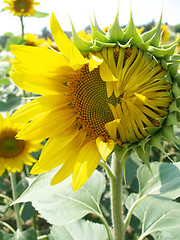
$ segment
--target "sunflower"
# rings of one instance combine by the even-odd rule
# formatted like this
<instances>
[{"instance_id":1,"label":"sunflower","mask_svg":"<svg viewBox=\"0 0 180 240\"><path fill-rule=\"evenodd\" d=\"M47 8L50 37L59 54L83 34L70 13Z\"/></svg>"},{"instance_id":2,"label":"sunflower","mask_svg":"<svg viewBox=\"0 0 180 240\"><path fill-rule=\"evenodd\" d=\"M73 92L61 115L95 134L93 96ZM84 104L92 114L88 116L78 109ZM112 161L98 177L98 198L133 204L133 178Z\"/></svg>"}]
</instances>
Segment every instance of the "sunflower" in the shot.
<instances>
[{"instance_id":1,"label":"sunflower","mask_svg":"<svg viewBox=\"0 0 180 240\"><path fill-rule=\"evenodd\" d=\"M47 41L43 38L39 38L38 35L29 33L28 33L24 35L24 40L26 40L25 45L30 46L39 46L37 47L45 46L45 41Z\"/></svg>"},{"instance_id":2,"label":"sunflower","mask_svg":"<svg viewBox=\"0 0 180 240\"><path fill-rule=\"evenodd\" d=\"M37 141L33 141L19 140L15 139L15 137L18 132L22 127L21 124L15 123L11 120L9 115L7 112L7 117L5 120L0 113L0 174L1 176L6 169L7 169L7 171L11 173L20 172L23 170L23 163L24 163L31 166L36 160L29 154L32 152L39 151L41 148L41 144Z\"/></svg>"},{"instance_id":3,"label":"sunflower","mask_svg":"<svg viewBox=\"0 0 180 240\"><path fill-rule=\"evenodd\" d=\"M176 98L179 94L177 66L180 58L171 56L179 40L166 47L159 47L161 35L161 19L155 28L141 36L136 29L131 15L127 28L123 31L119 26L118 13L113 24L107 33L103 32L96 24L92 26L92 41L87 41L79 38L72 24L73 38L73 44L66 36L60 26L54 14L51 15L51 30L55 41L60 52L48 49L36 48L24 46L12 46L11 50L15 56L14 65L15 71L10 73L13 80L20 88L43 96L36 98L19 109L12 116L14 120L30 121L27 127L18 132L17 138L25 140L49 138L43 149L39 160L34 166L31 173L36 174L43 173L61 165L60 169L51 181L52 185L59 183L72 174L73 189L77 190L86 182L98 165L101 157L105 162L112 152L118 148L126 157L133 148L149 167L148 159L150 146L155 146L163 151L160 142L161 137L167 138L171 141L176 141L172 126L176 120L177 105Z\"/></svg>"},{"instance_id":4,"label":"sunflower","mask_svg":"<svg viewBox=\"0 0 180 240\"><path fill-rule=\"evenodd\" d=\"M41 3L37 2L33 1L35 0L4 0L4 3L6 3L9 5L3 9L6 10L10 10L10 12L12 12L14 16L15 16L15 15L20 17L25 16L30 16L34 15L35 11L34 7L35 5L39 5Z\"/></svg>"},{"instance_id":5,"label":"sunflower","mask_svg":"<svg viewBox=\"0 0 180 240\"><path fill-rule=\"evenodd\" d=\"M171 34L170 36L170 31L167 25L165 24L164 23L161 27L161 35L162 33L161 40L161 44L163 45L169 41Z\"/></svg>"}]
</instances>

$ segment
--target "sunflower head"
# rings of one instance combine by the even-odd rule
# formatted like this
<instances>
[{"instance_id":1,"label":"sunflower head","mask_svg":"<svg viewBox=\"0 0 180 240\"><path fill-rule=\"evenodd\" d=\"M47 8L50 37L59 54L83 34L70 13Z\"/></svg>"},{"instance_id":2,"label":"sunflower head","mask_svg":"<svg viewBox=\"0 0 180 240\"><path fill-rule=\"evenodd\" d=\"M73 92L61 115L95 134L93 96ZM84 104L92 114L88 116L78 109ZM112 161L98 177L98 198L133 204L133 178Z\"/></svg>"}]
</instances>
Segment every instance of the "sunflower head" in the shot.
<instances>
[{"instance_id":1,"label":"sunflower head","mask_svg":"<svg viewBox=\"0 0 180 240\"><path fill-rule=\"evenodd\" d=\"M29 33L28 33L24 35L25 45L30 46L39 46L37 47L45 46L45 41L47 41L43 38L38 38L38 35Z\"/></svg>"},{"instance_id":2,"label":"sunflower head","mask_svg":"<svg viewBox=\"0 0 180 240\"><path fill-rule=\"evenodd\" d=\"M30 16L34 15L35 11L34 6L40 4L39 2L35 2L34 0L4 0L4 3L6 3L9 5L3 9L6 10L11 10L9 11L13 13L13 15L21 17L22 16Z\"/></svg>"},{"instance_id":3,"label":"sunflower head","mask_svg":"<svg viewBox=\"0 0 180 240\"><path fill-rule=\"evenodd\" d=\"M35 141L31 141L17 140L16 137L17 133L19 132L22 127L21 124L15 123L14 124L7 112L7 117L5 120L0 114L0 176L7 169L8 172L17 172L15 171L21 172L23 169L23 163L28 164L26 165L31 165L36 161L30 154L31 152L38 151L41 149L41 145L39 142Z\"/></svg>"},{"instance_id":4,"label":"sunflower head","mask_svg":"<svg viewBox=\"0 0 180 240\"><path fill-rule=\"evenodd\" d=\"M26 128L21 130L18 135L18 139L36 139L49 138L42 152L40 159L33 168L32 173L42 173L63 164L52 180L52 184L58 183L73 173L73 190L79 189L89 177L97 166L102 156L105 161L114 149L119 155L125 170L125 162L131 151L135 150L141 159L149 166L149 153L151 146L155 146L164 151L161 145L161 138L174 142L179 143L174 134L173 125L177 123L177 119L180 77L178 71L180 57L173 54L179 40L165 46L161 46L161 18L154 29L140 35L134 24L131 13L128 26L123 30L119 27L118 13L114 22L106 33L99 28L96 19L94 25L91 20L92 30L91 41L86 41L78 36L72 23L73 43L69 40L60 27L56 17L52 13L51 22L51 30L55 41L60 52L48 49L35 49L23 46L13 46L12 51L16 57L14 64L15 71L10 74L12 78L18 86L27 91L31 91L45 96L37 98L20 109L12 116L14 120L23 119L30 122Z\"/></svg>"}]
</instances>

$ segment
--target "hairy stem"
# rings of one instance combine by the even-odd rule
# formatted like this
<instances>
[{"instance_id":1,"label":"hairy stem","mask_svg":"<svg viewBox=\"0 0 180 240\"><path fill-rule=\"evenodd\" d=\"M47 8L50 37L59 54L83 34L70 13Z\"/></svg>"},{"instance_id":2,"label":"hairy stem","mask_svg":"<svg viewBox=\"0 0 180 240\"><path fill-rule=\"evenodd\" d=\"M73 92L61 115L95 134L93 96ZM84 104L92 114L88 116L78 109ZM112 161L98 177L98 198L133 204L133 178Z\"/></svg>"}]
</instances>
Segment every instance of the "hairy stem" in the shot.
<instances>
[{"instance_id":1,"label":"hairy stem","mask_svg":"<svg viewBox=\"0 0 180 240\"><path fill-rule=\"evenodd\" d=\"M120 162L121 161L118 161L116 154L113 151L112 158L111 170L113 174L113 176L108 176L110 177L111 185L111 198L112 218L114 235L113 239L116 240L124 240L125 232L124 222L123 220L122 201L122 168Z\"/></svg>"}]
</instances>

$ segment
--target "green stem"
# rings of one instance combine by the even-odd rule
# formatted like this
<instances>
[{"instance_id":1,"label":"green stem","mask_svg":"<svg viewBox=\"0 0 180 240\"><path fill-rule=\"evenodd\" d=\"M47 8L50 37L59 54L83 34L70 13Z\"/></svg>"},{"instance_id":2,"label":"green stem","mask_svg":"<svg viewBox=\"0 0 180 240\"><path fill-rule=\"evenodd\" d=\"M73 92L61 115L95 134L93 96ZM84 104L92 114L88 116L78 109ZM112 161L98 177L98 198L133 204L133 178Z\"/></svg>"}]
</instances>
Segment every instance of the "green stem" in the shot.
<instances>
[{"instance_id":1,"label":"green stem","mask_svg":"<svg viewBox=\"0 0 180 240\"><path fill-rule=\"evenodd\" d=\"M126 229L129 224L134 210L137 205L143 200L149 196L147 195L146 195L142 197L137 199L129 210L125 220L125 227Z\"/></svg>"},{"instance_id":2,"label":"green stem","mask_svg":"<svg viewBox=\"0 0 180 240\"><path fill-rule=\"evenodd\" d=\"M13 200L7 196L3 194L0 194L0 197L6 199L11 203L9 204L13 203Z\"/></svg>"},{"instance_id":3,"label":"green stem","mask_svg":"<svg viewBox=\"0 0 180 240\"><path fill-rule=\"evenodd\" d=\"M110 177L111 185L111 201L112 215L113 227L114 235L113 239L116 240L124 240L125 234L125 230L123 218L122 203L122 168L120 162L119 162L115 153L113 151L112 158L111 170L113 174L113 178L112 176L108 176Z\"/></svg>"},{"instance_id":4,"label":"green stem","mask_svg":"<svg viewBox=\"0 0 180 240\"><path fill-rule=\"evenodd\" d=\"M98 215L101 220L103 223L107 231L108 236L108 240L113 240L112 234L110 229L109 225L106 220L102 213L100 214L102 215Z\"/></svg>"},{"instance_id":5,"label":"green stem","mask_svg":"<svg viewBox=\"0 0 180 240\"><path fill-rule=\"evenodd\" d=\"M15 201L18 197L18 195L16 191L16 178L15 173L11 173L9 174L10 176L12 190L13 200ZM22 227L20 214L19 209L19 203L18 205L17 203L13 205L14 207L15 212L16 216L17 228L20 230L18 231L22 231Z\"/></svg>"},{"instance_id":6,"label":"green stem","mask_svg":"<svg viewBox=\"0 0 180 240\"><path fill-rule=\"evenodd\" d=\"M0 224L8 228L8 229L14 233L16 232L9 224L0 220Z\"/></svg>"},{"instance_id":7,"label":"green stem","mask_svg":"<svg viewBox=\"0 0 180 240\"><path fill-rule=\"evenodd\" d=\"M23 39L24 37L24 29L23 16L20 17L21 27L21 35Z\"/></svg>"}]
</instances>

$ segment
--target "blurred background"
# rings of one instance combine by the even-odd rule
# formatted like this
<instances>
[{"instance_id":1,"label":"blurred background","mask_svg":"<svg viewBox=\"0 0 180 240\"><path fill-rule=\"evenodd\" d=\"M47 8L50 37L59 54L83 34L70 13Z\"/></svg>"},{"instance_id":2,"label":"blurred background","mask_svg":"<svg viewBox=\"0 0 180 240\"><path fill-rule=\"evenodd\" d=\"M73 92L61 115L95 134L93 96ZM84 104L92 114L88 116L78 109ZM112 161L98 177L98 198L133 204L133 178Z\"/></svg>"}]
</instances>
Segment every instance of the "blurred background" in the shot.
<instances>
[{"instance_id":1,"label":"blurred background","mask_svg":"<svg viewBox=\"0 0 180 240\"><path fill-rule=\"evenodd\" d=\"M90 24L89 15L93 20L93 12L94 10L99 26L102 28L109 25L113 23L115 15L117 11L118 5L118 1L120 6L120 25L122 26L127 25L129 18L130 0L110 0L90 0L92 1L84 0L68 0L64 1L58 0L39 0L40 4L36 6L36 10L49 13L50 15L53 11L57 17L60 24L64 31L71 31L71 25L69 19L69 14L73 22L76 30L79 31L86 28ZM176 25L180 23L180 0L131 0L131 6L133 14L134 22L136 26L140 26L149 23L153 21L157 22L160 16L161 11L163 8L163 23L167 23L168 25L172 26ZM1 24L0 31L0 36L7 32L11 32L16 35L21 33L21 28L17 27L19 23L19 18L15 17L11 14L7 14L7 11L5 11L0 13L0 20ZM31 18L26 17L24 20L25 28L26 33L30 32L34 34L40 34L43 28L47 28L49 31L50 16L45 18L39 19L35 18ZM0 9L4 8L7 5L3 3L3 0L0 0Z\"/></svg>"}]
</instances>

